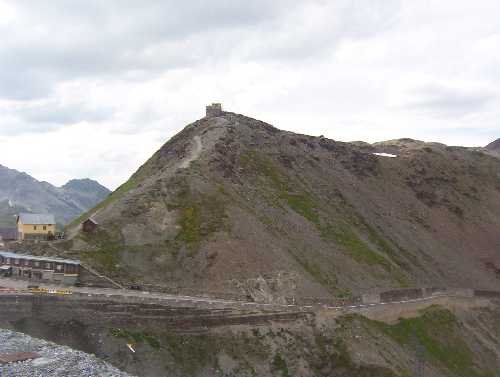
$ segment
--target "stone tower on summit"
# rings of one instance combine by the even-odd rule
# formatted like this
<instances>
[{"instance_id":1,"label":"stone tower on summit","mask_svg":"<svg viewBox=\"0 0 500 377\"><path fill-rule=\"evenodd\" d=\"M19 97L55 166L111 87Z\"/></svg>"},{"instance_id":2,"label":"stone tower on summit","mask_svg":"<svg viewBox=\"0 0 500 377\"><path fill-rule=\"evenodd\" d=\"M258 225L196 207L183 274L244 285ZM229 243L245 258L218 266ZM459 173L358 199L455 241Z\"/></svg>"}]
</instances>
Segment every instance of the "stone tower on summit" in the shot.
<instances>
[{"instance_id":1,"label":"stone tower on summit","mask_svg":"<svg viewBox=\"0 0 500 377\"><path fill-rule=\"evenodd\" d=\"M215 117L219 116L223 114L222 105L221 103L213 103L210 105L206 106L206 117Z\"/></svg>"}]
</instances>

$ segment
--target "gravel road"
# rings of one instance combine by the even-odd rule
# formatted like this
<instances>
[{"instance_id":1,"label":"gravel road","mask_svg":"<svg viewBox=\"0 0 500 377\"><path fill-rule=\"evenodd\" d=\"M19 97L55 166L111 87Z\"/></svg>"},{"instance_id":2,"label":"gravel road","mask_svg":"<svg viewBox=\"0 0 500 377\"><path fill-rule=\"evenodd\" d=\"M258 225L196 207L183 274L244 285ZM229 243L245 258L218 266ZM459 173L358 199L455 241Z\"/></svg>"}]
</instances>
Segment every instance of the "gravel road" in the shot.
<instances>
[{"instance_id":1,"label":"gravel road","mask_svg":"<svg viewBox=\"0 0 500 377\"><path fill-rule=\"evenodd\" d=\"M32 338L26 335L8 330L0 329L0 354L7 354L21 352L35 352L41 355L41 358L27 361L0 365L0 377L131 377L129 374L120 371L109 364L91 355L39 339Z\"/></svg>"}]
</instances>

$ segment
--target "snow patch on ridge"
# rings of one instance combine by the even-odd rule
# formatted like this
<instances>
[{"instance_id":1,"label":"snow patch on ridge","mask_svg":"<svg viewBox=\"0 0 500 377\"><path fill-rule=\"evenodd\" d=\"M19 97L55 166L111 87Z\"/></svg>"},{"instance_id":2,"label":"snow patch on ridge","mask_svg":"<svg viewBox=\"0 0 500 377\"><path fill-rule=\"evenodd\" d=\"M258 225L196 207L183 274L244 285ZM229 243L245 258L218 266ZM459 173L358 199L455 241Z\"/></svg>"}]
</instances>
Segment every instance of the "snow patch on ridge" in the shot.
<instances>
[{"instance_id":1,"label":"snow patch on ridge","mask_svg":"<svg viewBox=\"0 0 500 377\"><path fill-rule=\"evenodd\" d=\"M394 154L384 153L371 153L374 155L384 157L394 158L398 157L398 156Z\"/></svg>"}]
</instances>

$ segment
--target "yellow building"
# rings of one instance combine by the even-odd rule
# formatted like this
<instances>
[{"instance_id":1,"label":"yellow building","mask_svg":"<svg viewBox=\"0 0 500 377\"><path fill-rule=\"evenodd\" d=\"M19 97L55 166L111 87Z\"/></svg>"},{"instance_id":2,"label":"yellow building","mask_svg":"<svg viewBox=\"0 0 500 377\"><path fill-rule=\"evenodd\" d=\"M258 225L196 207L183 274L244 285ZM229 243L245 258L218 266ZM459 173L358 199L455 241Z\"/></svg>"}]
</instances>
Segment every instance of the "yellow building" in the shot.
<instances>
[{"instance_id":1,"label":"yellow building","mask_svg":"<svg viewBox=\"0 0 500 377\"><path fill-rule=\"evenodd\" d=\"M17 217L17 221L18 233L19 240L46 240L55 234L56 226L55 220L53 215L49 214L34 214L22 213Z\"/></svg>"}]
</instances>

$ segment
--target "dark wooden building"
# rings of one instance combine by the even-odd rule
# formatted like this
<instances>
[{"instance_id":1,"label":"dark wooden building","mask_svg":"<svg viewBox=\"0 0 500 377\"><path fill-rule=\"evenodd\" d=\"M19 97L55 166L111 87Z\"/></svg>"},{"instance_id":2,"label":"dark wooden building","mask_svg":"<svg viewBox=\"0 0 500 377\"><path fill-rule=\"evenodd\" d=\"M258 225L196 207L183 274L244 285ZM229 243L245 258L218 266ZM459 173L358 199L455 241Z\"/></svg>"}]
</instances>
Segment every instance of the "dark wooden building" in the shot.
<instances>
[{"instance_id":1,"label":"dark wooden building","mask_svg":"<svg viewBox=\"0 0 500 377\"><path fill-rule=\"evenodd\" d=\"M7 241L13 241L18 239L18 230L15 228L0 228L0 240Z\"/></svg>"},{"instance_id":2,"label":"dark wooden building","mask_svg":"<svg viewBox=\"0 0 500 377\"><path fill-rule=\"evenodd\" d=\"M95 231L97 229L98 225L97 221L91 218L90 218L82 222L82 230L87 233L91 233Z\"/></svg>"}]
</instances>

